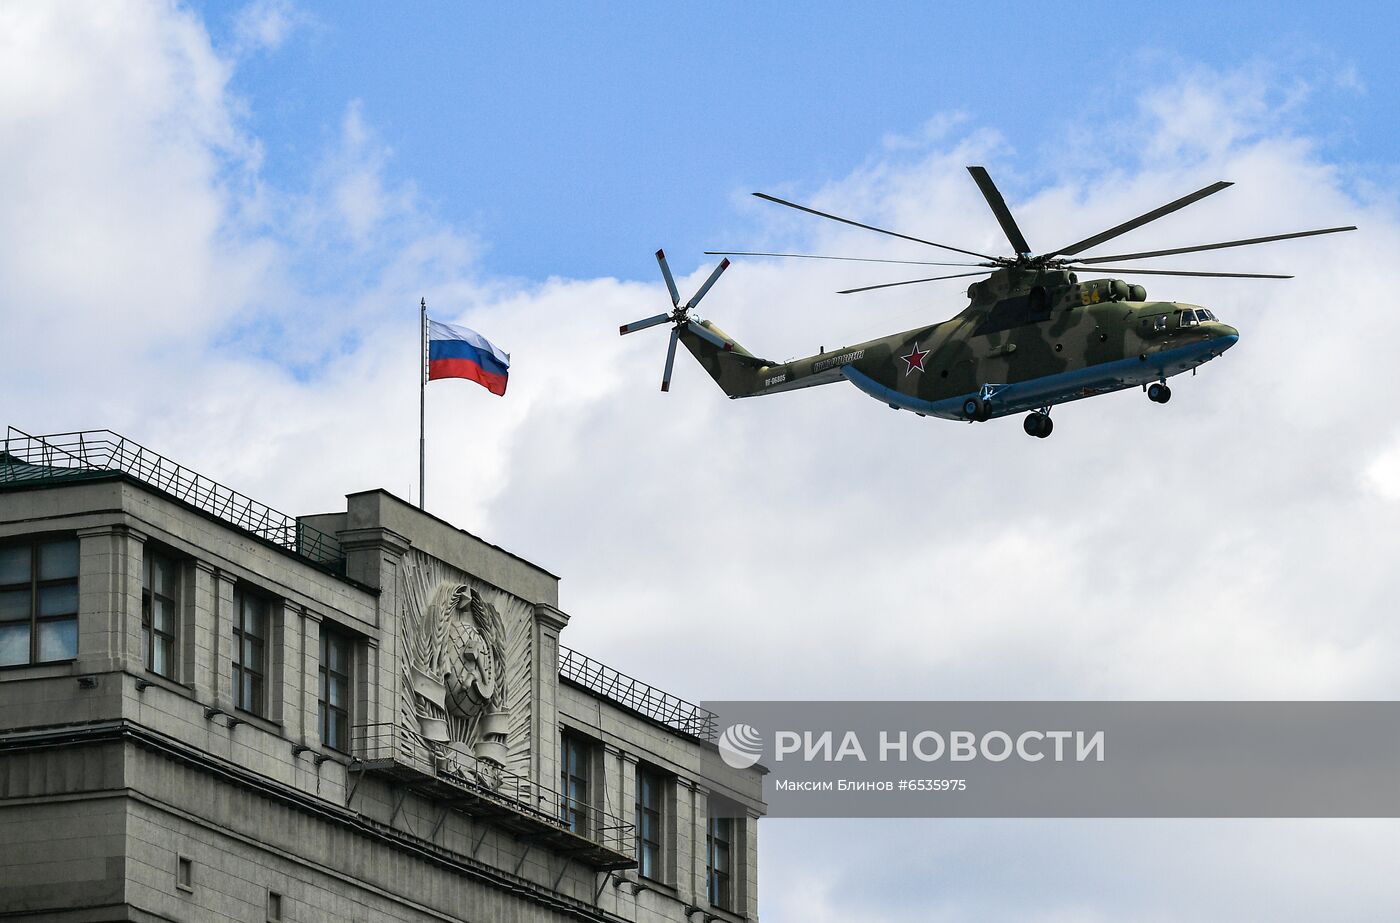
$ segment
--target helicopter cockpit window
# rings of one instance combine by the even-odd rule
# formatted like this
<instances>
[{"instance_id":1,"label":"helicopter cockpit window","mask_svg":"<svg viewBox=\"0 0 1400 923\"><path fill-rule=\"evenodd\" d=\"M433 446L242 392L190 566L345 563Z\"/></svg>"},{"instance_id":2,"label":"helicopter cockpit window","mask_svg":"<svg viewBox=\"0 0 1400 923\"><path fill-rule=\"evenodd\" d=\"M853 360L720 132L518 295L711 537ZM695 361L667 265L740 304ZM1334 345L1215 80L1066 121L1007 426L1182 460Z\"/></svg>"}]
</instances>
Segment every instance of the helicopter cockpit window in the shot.
<instances>
[{"instance_id":1,"label":"helicopter cockpit window","mask_svg":"<svg viewBox=\"0 0 1400 923\"><path fill-rule=\"evenodd\" d=\"M1199 324L1198 313L1190 309L1186 309L1181 312L1180 325L1182 327L1194 326Z\"/></svg>"},{"instance_id":2,"label":"helicopter cockpit window","mask_svg":"<svg viewBox=\"0 0 1400 923\"><path fill-rule=\"evenodd\" d=\"M1214 321L1217 319L1212 312L1206 309L1197 309L1196 314L1199 321Z\"/></svg>"}]
</instances>

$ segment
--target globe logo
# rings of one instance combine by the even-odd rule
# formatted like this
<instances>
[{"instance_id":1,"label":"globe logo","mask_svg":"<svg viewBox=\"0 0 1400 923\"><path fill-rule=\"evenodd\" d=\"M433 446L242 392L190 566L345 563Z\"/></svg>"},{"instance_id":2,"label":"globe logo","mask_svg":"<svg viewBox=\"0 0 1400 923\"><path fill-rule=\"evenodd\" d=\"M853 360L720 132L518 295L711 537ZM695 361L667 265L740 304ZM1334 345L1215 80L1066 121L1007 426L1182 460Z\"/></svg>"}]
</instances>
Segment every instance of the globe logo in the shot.
<instances>
[{"instance_id":1,"label":"globe logo","mask_svg":"<svg viewBox=\"0 0 1400 923\"><path fill-rule=\"evenodd\" d=\"M718 742L718 748L724 763L736 769L746 769L756 764L762 755L763 743L762 736L758 730L746 724L736 724L728 727L722 734Z\"/></svg>"}]
</instances>

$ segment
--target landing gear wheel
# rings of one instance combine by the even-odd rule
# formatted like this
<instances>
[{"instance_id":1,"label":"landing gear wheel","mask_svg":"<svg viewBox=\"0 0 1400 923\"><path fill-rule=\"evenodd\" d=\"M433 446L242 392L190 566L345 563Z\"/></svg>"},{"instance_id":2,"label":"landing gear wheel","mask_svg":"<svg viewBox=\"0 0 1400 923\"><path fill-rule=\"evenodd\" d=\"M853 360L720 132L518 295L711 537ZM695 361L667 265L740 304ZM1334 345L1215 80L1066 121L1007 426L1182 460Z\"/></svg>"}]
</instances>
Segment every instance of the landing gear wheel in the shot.
<instances>
[{"instance_id":1,"label":"landing gear wheel","mask_svg":"<svg viewBox=\"0 0 1400 923\"><path fill-rule=\"evenodd\" d=\"M1023 426L1024 430L1028 435L1043 439L1049 436L1053 430L1053 422L1049 416L1040 412L1033 412L1026 417Z\"/></svg>"},{"instance_id":2,"label":"landing gear wheel","mask_svg":"<svg viewBox=\"0 0 1400 923\"><path fill-rule=\"evenodd\" d=\"M1148 389L1147 394L1150 400L1157 403L1164 404L1170 400L1171 396L1171 390L1166 384L1158 382L1151 385Z\"/></svg>"},{"instance_id":3,"label":"landing gear wheel","mask_svg":"<svg viewBox=\"0 0 1400 923\"><path fill-rule=\"evenodd\" d=\"M964 401L963 412L965 417L971 421L984 422L990 418L991 412L991 406L989 402L980 398L971 398Z\"/></svg>"}]
</instances>

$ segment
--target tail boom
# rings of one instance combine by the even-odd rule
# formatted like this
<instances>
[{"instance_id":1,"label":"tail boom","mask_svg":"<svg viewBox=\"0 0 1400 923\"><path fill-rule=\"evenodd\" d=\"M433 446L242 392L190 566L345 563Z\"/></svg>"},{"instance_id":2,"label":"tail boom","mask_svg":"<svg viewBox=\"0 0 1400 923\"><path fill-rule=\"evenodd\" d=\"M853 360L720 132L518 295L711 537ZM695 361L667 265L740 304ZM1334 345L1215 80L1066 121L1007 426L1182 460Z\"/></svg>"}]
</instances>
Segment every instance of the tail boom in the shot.
<instances>
[{"instance_id":1,"label":"tail boom","mask_svg":"<svg viewBox=\"0 0 1400 923\"><path fill-rule=\"evenodd\" d=\"M754 356L726 333L708 321L692 320L690 324L680 330L680 340L707 372L730 398L748 397L762 391L763 372L771 367L771 363ZM724 348L689 329L695 326L703 327L708 334L724 343Z\"/></svg>"},{"instance_id":2,"label":"tail boom","mask_svg":"<svg viewBox=\"0 0 1400 923\"><path fill-rule=\"evenodd\" d=\"M845 381L842 369L847 364L865 364L888 356L888 347L879 341L781 363L756 357L722 330L708 321L692 321L692 325L701 323L707 332L721 339L727 346L723 349L685 329L680 331L680 340L730 398L759 396Z\"/></svg>"}]
</instances>

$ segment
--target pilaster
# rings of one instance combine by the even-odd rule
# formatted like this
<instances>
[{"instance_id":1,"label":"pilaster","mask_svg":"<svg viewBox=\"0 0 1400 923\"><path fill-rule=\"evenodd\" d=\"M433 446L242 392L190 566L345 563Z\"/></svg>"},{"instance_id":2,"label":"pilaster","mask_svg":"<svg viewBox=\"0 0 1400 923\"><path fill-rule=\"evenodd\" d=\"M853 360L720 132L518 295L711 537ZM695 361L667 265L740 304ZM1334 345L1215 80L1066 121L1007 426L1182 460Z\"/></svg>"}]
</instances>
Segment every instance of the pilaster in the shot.
<instances>
[{"instance_id":1,"label":"pilaster","mask_svg":"<svg viewBox=\"0 0 1400 923\"><path fill-rule=\"evenodd\" d=\"M319 695L322 617L319 613L306 609L300 612L300 639L302 655L300 660L296 693L301 722L295 733L290 724L284 724L284 732L290 737L305 745L316 746L321 744L319 717ZM361 672L358 664L352 660L351 717L352 725L356 720L359 690L356 681Z\"/></svg>"},{"instance_id":2,"label":"pilaster","mask_svg":"<svg viewBox=\"0 0 1400 923\"><path fill-rule=\"evenodd\" d=\"M534 609L531 643L532 664L531 669L532 697L532 771L537 782L549 789L557 788L559 783L559 735L557 693L559 677L559 639L561 631L568 625L569 615L549 604L539 604Z\"/></svg>"},{"instance_id":3,"label":"pilaster","mask_svg":"<svg viewBox=\"0 0 1400 923\"><path fill-rule=\"evenodd\" d=\"M112 524L78 530L79 562L78 669L84 672L103 672L126 669L135 672L144 670L144 653L141 648L141 602L145 535L124 525Z\"/></svg>"},{"instance_id":4,"label":"pilaster","mask_svg":"<svg viewBox=\"0 0 1400 923\"><path fill-rule=\"evenodd\" d=\"M621 823L634 825L634 839L640 839L640 829L636 827L636 780L638 761L636 756L628 752L618 750L618 783L616 787L617 799L613 812Z\"/></svg>"},{"instance_id":5,"label":"pilaster","mask_svg":"<svg viewBox=\"0 0 1400 923\"><path fill-rule=\"evenodd\" d=\"M182 618L182 674L184 681L192 685L197 701L208 703L216 702L218 679L217 674L219 583L218 572L211 564L195 559L183 572L189 575L190 582L184 595L187 605L187 615Z\"/></svg>"},{"instance_id":6,"label":"pilaster","mask_svg":"<svg viewBox=\"0 0 1400 923\"><path fill-rule=\"evenodd\" d=\"M690 854L683 862L682 869L688 882L687 899L694 904L708 907L708 885L706 877L708 820L708 791L692 783L687 783L690 804L689 835L680 837L682 849L688 847Z\"/></svg>"},{"instance_id":7,"label":"pilaster","mask_svg":"<svg viewBox=\"0 0 1400 923\"><path fill-rule=\"evenodd\" d=\"M743 838L744 853L742 857L742 864L738 867L743 870L739 906L745 908L746 916L754 919L758 919L758 820L760 815L748 809L743 820L744 825Z\"/></svg>"},{"instance_id":8,"label":"pilaster","mask_svg":"<svg viewBox=\"0 0 1400 923\"><path fill-rule=\"evenodd\" d=\"M395 591L397 582L397 571L403 556L411 546L411 540L387 528L375 527L342 531L337 536L346 559L346 572L348 577L386 593Z\"/></svg>"},{"instance_id":9,"label":"pilaster","mask_svg":"<svg viewBox=\"0 0 1400 923\"><path fill-rule=\"evenodd\" d=\"M302 708L305 643L302 607L282 602L272 606L272 623L268 630L269 662L268 691L269 695L267 715L272 721L282 724L283 733L290 739L301 740L304 735L305 714Z\"/></svg>"},{"instance_id":10,"label":"pilaster","mask_svg":"<svg viewBox=\"0 0 1400 923\"><path fill-rule=\"evenodd\" d=\"M351 731L352 751L359 755L358 747L373 745L375 729L366 726L378 720L372 716L381 715L388 711L389 721L397 723L398 681L394 680L392 685L385 685L380 672L382 659L380 642L374 638L367 638L363 646L363 668L357 670L354 679L357 689L351 719Z\"/></svg>"},{"instance_id":11,"label":"pilaster","mask_svg":"<svg viewBox=\"0 0 1400 923\"><path fill-rule=\"evenodd\" d=\"M591 782L590 800L596 809L590 819L590 834L600 839L604 838L603 828L609 825L610 821L604 815L619 817L620 780L623 770L622 752L613 744L605 743L596 750L596 777ZM614 841L609 845L618 846L618 842Z\"/></svg>"},{"instance_id":12,"label":"pilaster","mask_svg":"<svg viewBox=\"0 0 1400 923\"><path fill-rule=\"evenodd\" d=\"M237 614L234 607L235 576L216 567L213 571L211 587L211 600L214 619L213 630L210 636L213 640L210 677L214 694L213 699L215 706L230 713L234 710L234 700L232 687L233 627Z\"/></svg>"},{"instance_id":13,"label":"pilaster","mask_svg":"<svg viewBox=\"0 0 1400 923\"><path fill-rule=\"evenodd\" d=\"M358 725L393 726L397 724L398 656L398 619L401 613L400 580L403 558L412 545L409 539L387 528L375 527L342 531L337 535L347 560L347 576L379 590L375 622L379 632L379 645L367 657L367 682L364 713L351 719Z\"/></svg>"},{"instance_id":14,"label":"pilaster","mask_svg":"<svg viewBox=\"0 0 1400 923\"><path fill-rule=\"evenodd\" d=\"M682 780L672 776L662 790L662 833L661 877L665 883L675 886L679 885L682 876L681 869L680 850L684 832L689 830L688 824L682 824L682 797L689 797Z\"/></svg>"}]
</instances>

